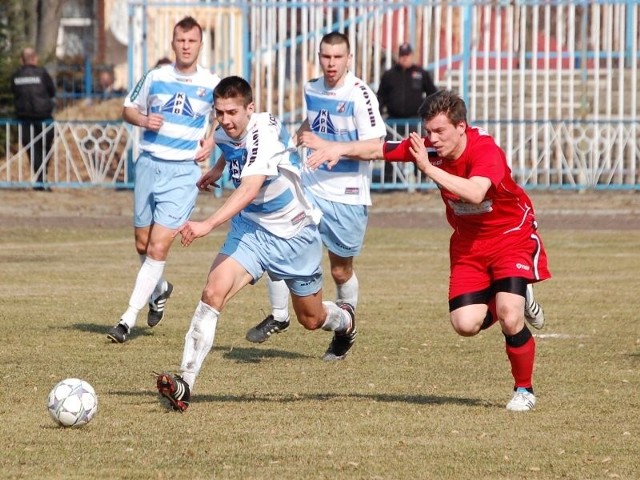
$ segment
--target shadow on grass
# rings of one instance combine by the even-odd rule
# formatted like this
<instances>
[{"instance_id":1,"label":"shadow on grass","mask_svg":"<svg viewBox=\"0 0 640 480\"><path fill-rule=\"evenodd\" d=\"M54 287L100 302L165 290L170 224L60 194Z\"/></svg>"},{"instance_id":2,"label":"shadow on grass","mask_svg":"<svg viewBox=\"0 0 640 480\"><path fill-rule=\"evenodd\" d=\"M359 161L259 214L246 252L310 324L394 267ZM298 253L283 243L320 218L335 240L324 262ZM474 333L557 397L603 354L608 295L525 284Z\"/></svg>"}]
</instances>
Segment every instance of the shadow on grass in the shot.
<instances>
[{"instance_id":1,"label":"shadow on grass","mask_svg":"<svg viewBox=\"0 0 640 480\"><path fill-rule=\"evenodd\" d=\"M99 334L106 336L108 332L114 325L109 325L90 323L76 323L72 325L64 327L62 328L77 330L83 332ZM144 337L153 335L150 328L134 328L130 333L128 341L134 340L138 337Z\"/></svg>"},{"instance_id":2,"label":"shadow on grass","mask_svg":"<svg viewBox=\"0 0 640 480\"><path fill-rule=\"evenodd\" d=\"M485 401L472 398L414 394L410 395L402 394L367 393L328 393L292 394L262 394L240 395L200 395L196 394L192 397L193 402L260 402L291 403L305 401L326 401L343 399L348 400L363 400L380 402L434 405L444 405L455 404L467 406L491 406Z\"/></svg>"},{"instance_id":3,"label":"shadow on grass","mask_svg":"<svg viewBox=\"0 0 640 480\"><path fill-rule=\"evenodd\" d=\"M268 359L297 359L312 358L311 356L299 353L279 349L269 348L243 347L214 346L212 350L222 351L222 357L228 360L233 360L239 363L259 363L263 360Z\"/></svg>"},{"instance_id":4,"label":"shadow on grass","mask_svg":"<svg viewBox=\"0 0 640 480\"><path fill-rule=\"evenodd\" d=\"M393 403L402 403L424 405L450 405L475 406L489 408L498 407L504 409L504 405L475 398L470 398L446 396L413 394L357 393L335 393L326 392L322 393L300 393L282 394L276 393L231 395L227 394L214 395L208 394L193 394L192 403L210 402L221 403L250 403L254 402L269 403L281 403L281 404L312 401L359 400ZM109 391L110 394L127 397L143 395L157 397L164 403L157 392L149 390L144 392L136 391Z\"/></svg>"}]
</instances>

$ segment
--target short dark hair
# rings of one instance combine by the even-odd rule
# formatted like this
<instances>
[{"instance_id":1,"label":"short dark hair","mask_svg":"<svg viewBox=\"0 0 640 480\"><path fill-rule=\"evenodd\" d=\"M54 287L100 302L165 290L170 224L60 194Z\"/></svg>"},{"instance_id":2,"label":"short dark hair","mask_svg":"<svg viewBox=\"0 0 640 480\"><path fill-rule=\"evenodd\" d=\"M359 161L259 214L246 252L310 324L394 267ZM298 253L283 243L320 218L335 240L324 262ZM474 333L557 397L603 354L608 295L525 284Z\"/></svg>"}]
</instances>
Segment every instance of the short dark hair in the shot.
<instances>
[{"instance_id":1,"label":"short dark hair","mask_svg":"<svg viewBox=\"0 0 640 480\"><path fill-rule=\"evenodd\" d=\"M176 24L173 31L174 37L177 27L186 32L191 30L195 28L199 29L201 40L203 35L203 31L201 26L194 18L190 16L186 16L178 22Z\"/></svg>"},{"instance_id":2,"label":"short dark hair","mask_svg":"<svg viewBox=\"0 0 640 480\"><path fill-rule=\"evenodd\" d=\"M348 37L344 34L340 32L336 31L331 32L326 34L322 37L320 44L321 46L324 42L329 45L335 45L343 43L347 45L347 51L350 52L350 43Z\"/></svg>"},{"instance_id":3,"label":"short dark hair","mask_svg":"<svg viewBox=\"0 0 640 480\"><path fill-rule=\"evenodd\" d=\"M445 114L451 123L455 125L461 122L467 123L467 109L464 100L454 92L450 90L438 90L427 97L419 107L418 112L419 116L424 120L429 120L440 114Z\"/></svg>"},{"instance_id":4,"label":"short dark hair","mask_svg":"<svg viewBox=\"0 0 640 480\"><path fill-rule=\"evenodd\" d=\"M214 91L214 103L216 99L241 98L244 100L244 106L247 106L253 102L253 95L252 88L246 80L238 76L230 76L224 78L219 82Z\"/></svg>"}]
</instances>

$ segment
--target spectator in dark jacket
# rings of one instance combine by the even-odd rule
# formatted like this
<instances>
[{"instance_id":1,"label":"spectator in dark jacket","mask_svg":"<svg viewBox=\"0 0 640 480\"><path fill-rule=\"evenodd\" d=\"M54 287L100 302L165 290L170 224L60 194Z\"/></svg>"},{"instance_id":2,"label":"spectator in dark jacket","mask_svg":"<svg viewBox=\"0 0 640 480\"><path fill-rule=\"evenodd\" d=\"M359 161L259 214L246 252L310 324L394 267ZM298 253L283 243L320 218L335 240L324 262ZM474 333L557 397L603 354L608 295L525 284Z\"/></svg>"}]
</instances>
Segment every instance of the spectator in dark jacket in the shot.
<instances>
[{"instance_id":1,"label":"spectator in dark jacket","mask_svg":"<svg viewBox=\"0 0 640 480\"><path fill-rule=\"evenodd\" d=\"M381 79L377 94L381 113L386 115L390 125L396 128L400 137L405 139L412 132L416 131L420 121L418 113L418 109L426 96L438 91L429 72L414 63L414 54L412 46L408 43L404 43L399 47L397 61L391 69L385 71ZM393 164L386 162L384 175L386 183L393 180ZM395 140L388 135L387 140ZM405 124L399 120L408 120ZM419 171L416 166L415 173Z\"/></svg>"},{"instance_id":2,"label":"spectator in dark jacket","mask_svg":"<svg viewBox=\"0 0 640 480\"><path fill-rule=\"evenodd\" d=\"M406 42L399 47L397 63L382 75L377 96L383 114L385 108L389 119L418 118L418 108L426 97L437 90L429 73L414 63L414 58L412 46Z\"/></svg>"},{"instance_id":3,"label":"spectator in dark jacket","mask_svg":"<svg viewBox=\"0 0 640 480\"><path fill-rule=\"evenodd\" d=\"M38 56L33 48L29 47L22 50L21 59L21 67L11 76L11 87L14 98L16 116L21 126L21 141L23 146L29 148L33 171L35 173L36 189L45 190L46 170L46 165L44 161L53 143L54 133L51 124L53 120L52 115L56 91L53 80L46 70L38 65Z\"/></svg>"}]
</instances>

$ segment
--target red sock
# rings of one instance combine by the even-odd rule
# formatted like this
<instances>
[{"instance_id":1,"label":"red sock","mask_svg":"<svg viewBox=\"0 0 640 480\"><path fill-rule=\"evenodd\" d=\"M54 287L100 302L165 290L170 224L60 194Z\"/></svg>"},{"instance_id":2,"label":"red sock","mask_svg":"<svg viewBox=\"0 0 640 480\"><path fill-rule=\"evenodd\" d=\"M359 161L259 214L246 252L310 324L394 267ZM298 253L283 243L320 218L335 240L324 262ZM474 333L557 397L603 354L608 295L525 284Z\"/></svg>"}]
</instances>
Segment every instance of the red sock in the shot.
<instances>
[{"instance_id":1,"label":"red sock","mask_svg":"<svg viewBox=\"0 0 640 480\"><path fill-rule=\"evenodd\" d=\"M528 339L522 346L511 346L508 340L506 344L506 352L511 364L511 368L515 383L515 388L521 387L524 388L532 388L532 378L535 355L535 341L532 335Z\"/></svg>"}]
</instances>

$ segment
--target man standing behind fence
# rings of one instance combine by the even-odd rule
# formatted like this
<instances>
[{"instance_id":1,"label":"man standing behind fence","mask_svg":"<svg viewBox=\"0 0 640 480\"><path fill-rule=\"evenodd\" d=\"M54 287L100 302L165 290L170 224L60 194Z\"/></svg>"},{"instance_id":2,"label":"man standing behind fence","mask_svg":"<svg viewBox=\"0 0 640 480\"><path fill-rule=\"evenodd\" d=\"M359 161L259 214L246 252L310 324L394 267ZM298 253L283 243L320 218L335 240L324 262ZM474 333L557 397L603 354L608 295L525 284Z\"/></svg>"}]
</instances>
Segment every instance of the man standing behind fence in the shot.
<instances>
[{"instance_id":1,"label":"man standing behind fence","mask_svg":"<svg viewBox=\"0 0 640 480\"><path fill-rule=\"evenodd\" d=\"M52 113L55 104L54 99L56 92L55 85L51 77L46 70L38 65L38 56L33 48L29 47L23 49L21 56L21 67L12 75L11 84L16 115L21 127L21 142L23 146L28 148L33 170L35 174L35 190L45 190L46 170L45 159L53 143L54 137Z\"/></svg>"},{"instance_id":2,"label":"man standing behind fence","mask_svg":"<svg viewBox=\"0 0 640 480\"><path fill-rule=\"evenodd\" d=\"M202 46L202 28L193 17L185 17L174 26L172 45L176 60L175 64L158 67L148 71L124 100L123 120L143 129L140 144L141 153L135 164L134 209L135 244L142 264L139 270L127 309L119 321L108 333L108 338L115 343L125 343L136 322L138 314L148 302L147 325L154 328L163 318L166 303L174 287L163 278L165 264L175 231L188 220L195 206L198 190L196 184L201 174L198 163L209 159L214 145L213 138L207 134L213 102L213 92L220 80L218 76L197 65L198 56Z\"/></svg>"}]
</instances>

